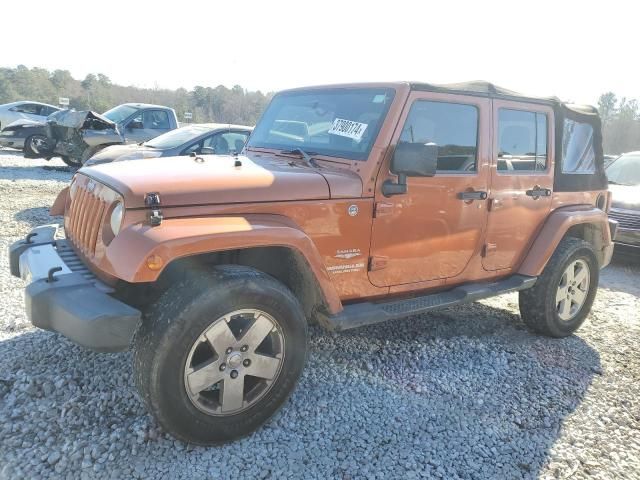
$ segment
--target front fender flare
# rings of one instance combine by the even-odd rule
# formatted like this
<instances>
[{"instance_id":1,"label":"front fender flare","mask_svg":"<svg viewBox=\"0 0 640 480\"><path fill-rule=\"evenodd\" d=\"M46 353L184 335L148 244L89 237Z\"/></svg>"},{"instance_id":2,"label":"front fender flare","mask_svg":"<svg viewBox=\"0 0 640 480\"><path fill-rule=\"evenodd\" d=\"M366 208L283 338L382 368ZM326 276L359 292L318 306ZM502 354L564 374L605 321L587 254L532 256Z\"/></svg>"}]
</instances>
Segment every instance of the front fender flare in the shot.
<instances>
[{"instance_id":1,"label":"front fender flare","mask_svg":"<svg viewBox=\"0 0 640 480\"><path fill-rule=\"evenodd\" d=\"M335 313L342 310L341 301L331 281L322 259L313 242L294 222L284 216L267 214L253 215L164 219L160 226L153 227L143 224L137 224L127 227L116 236L106 250L106 259L113 272L117 272L117 277L128 282L153 282L158 279L163 270L152 270L147 267L147 258L152 255L158 255L163 261L165 266L177 259L205 253L270 246L286 247L294 249L304 257L317 280L327 306L330 312Z\"/></svg>"}]
</instances>

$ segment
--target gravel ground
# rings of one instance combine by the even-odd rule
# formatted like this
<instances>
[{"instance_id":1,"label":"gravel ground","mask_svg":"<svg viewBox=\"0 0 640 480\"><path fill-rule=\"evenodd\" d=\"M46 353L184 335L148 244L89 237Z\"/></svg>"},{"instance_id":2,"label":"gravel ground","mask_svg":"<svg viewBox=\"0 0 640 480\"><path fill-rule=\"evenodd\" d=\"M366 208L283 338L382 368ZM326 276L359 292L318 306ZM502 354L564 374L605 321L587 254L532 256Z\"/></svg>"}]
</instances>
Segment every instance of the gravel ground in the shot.
<instances>
[{"instance_id":1,"label":"gravel ground","mask_svg":"<svg viewBox=\"0 0 640 480\"><path fill-rule=\"evenodd\" d=\"M60 160L36 161L0 151L0 439L0 478L339 478L640 478L640 362L636 349L640 339L640 266L618 261L604 271L592 314L577 335L558 341L528 334L517 315L517 297L513 293L475 304L338 335L312 328L309 361L298 388L280 413L255 434L234 444L216 448L190 447L164 434L144 410L133 385L130 354L97 354L81 349L60 336L32 328L24 316L23 282L8 275L7 246L39 224L52 222L46 210L72 175Z\"/></svg>"}]
</instances>

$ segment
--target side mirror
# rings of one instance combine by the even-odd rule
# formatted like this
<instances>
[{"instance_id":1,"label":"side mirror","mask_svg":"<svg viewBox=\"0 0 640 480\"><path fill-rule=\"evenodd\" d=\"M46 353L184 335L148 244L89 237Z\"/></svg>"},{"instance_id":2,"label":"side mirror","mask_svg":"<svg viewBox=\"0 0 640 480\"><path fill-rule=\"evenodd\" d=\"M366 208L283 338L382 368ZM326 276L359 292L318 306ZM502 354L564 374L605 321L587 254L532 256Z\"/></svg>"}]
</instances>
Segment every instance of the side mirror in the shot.
<instances>
[{"instance_id":1,"label":"side mirror","mask_svg":"<svg viewBox=\"0 0 640 480\"><path fill-rule=\"evenodd\" d=\"M201 152L201 154L205 154L207 155L211 154L215 154L215 149L212 147L202 147Z\"/></svg>"},{"instance_id":2,"label":"side mirror","mask_svg":"<svg viewBox=\"0 0 640 480\"><path fill-rule=\"evenodd\" d=\"M143 129L143 123L140 121L133 120L129 122L127 126L128 129Z\"/></svg>"},{"instance_id":3,"label":"side mirror","mask_svg":"<svg viewBox=\"0 0 640 480\"><path fill-rule=\"evenodd\" d=\"M403 194L407 192L407 177L431 177L436 174L438 153L438 146L433 143L424 144L420 143L401 142L397 144L391 162L391 172L398 175L398 183L388 180L383 184L382 191L385 196L389 196L399 194Z\"/></svg>"}]
</instances>

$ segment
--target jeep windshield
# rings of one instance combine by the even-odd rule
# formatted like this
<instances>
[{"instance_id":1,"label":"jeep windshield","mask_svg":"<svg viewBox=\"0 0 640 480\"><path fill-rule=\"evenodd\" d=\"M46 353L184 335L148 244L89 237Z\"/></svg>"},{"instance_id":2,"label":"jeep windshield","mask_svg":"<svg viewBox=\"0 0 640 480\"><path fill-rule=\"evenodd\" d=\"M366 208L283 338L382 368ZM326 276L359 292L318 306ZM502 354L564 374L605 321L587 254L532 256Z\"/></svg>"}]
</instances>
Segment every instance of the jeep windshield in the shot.
<instances>
[{"instance_id":1,"label":"jeep windshield","mask_svg":"<svg viewBox=\"0 0 640 480\"><path fill-rule=\"evenodd\" d=\"M246 147L274 149L291 151L299 149L321 155L357 160L365 160L368 156L396 92L390 88L329 88L291 91L280 93L274 97L253 132Z\"/></svg>"}]
</instances>

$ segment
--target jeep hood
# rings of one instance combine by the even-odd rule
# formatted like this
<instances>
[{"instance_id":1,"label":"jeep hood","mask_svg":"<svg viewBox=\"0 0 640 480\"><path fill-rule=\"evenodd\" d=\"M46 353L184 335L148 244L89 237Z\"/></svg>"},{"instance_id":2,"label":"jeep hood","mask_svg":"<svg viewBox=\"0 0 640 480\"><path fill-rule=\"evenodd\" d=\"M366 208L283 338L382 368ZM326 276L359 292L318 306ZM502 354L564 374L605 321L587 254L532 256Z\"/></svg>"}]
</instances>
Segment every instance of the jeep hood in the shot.
<instances>
[{"instance_id":1,"label":"jeep hood","mask_svg":"<svg viewBox=\"0 0 640 480\"><path fill-rule=\"evenodd\" d=\"M144 198L147 193L158 192L162 207L176 206L284 201L291 200L324 200L330 197L329 185L324 176L315 169L286 158L272 157L249 158L245 156L202 155L201 157L167 157L101 164L82 168L79 172L111 187L124 197L126 208L145 208Z\"/></svg>"}]
</instances>

